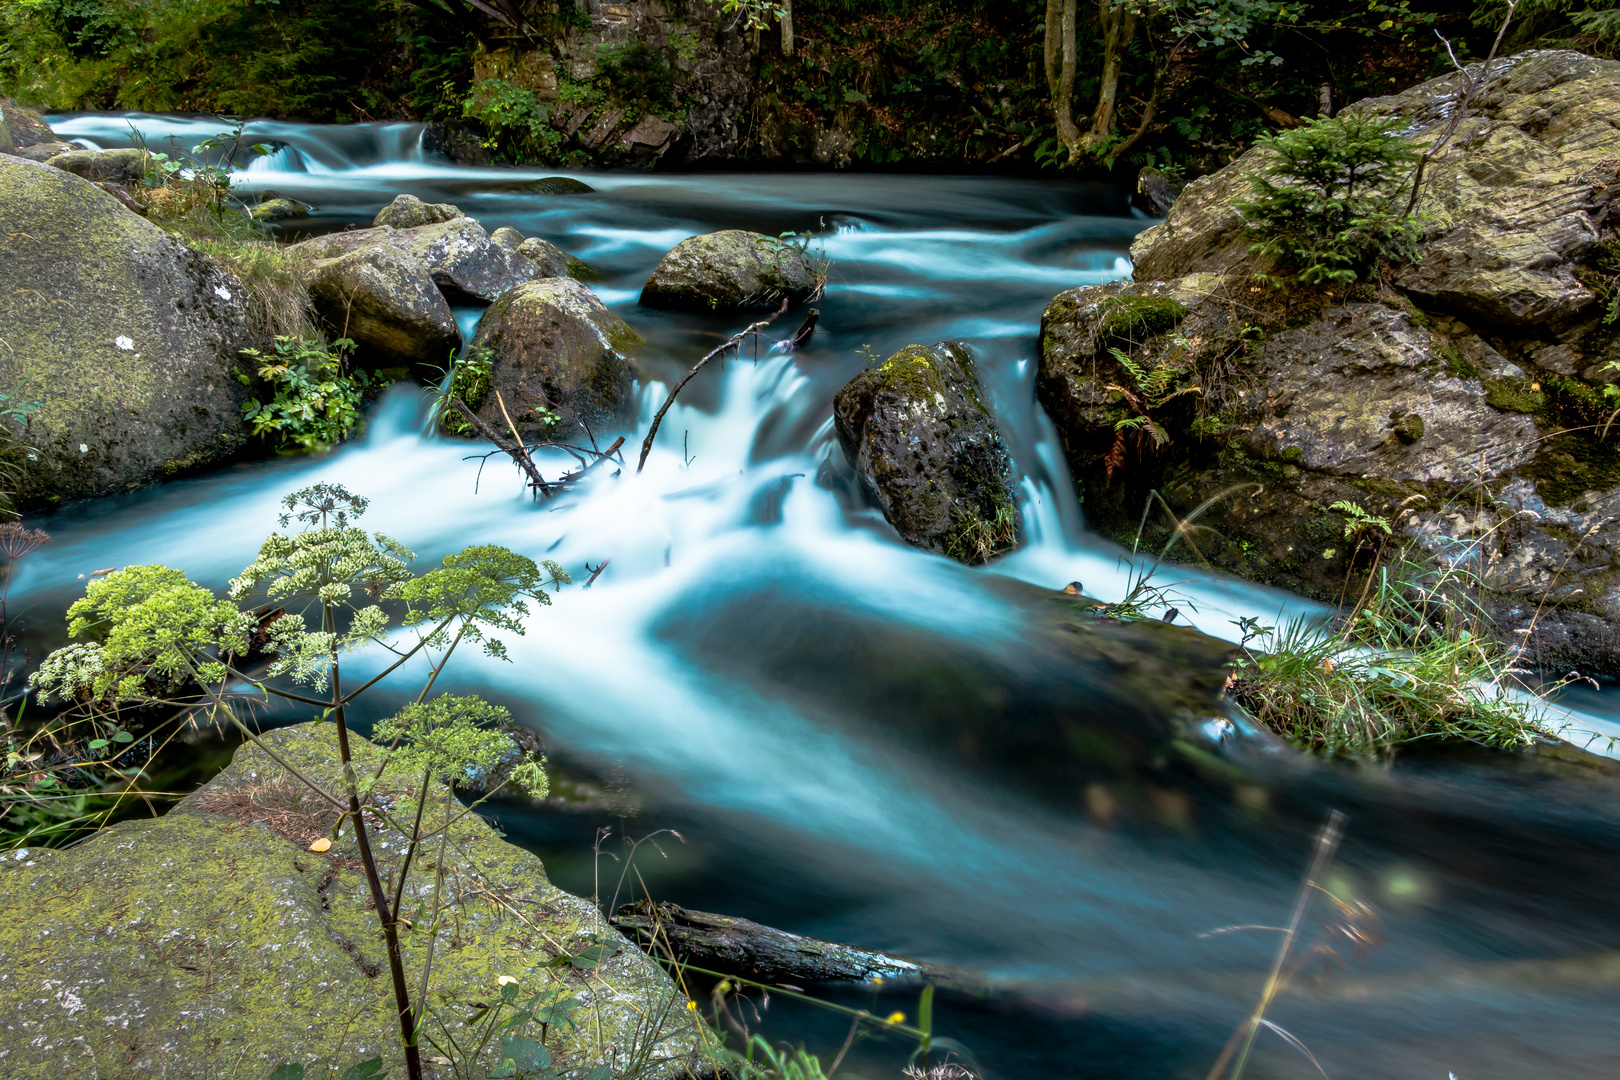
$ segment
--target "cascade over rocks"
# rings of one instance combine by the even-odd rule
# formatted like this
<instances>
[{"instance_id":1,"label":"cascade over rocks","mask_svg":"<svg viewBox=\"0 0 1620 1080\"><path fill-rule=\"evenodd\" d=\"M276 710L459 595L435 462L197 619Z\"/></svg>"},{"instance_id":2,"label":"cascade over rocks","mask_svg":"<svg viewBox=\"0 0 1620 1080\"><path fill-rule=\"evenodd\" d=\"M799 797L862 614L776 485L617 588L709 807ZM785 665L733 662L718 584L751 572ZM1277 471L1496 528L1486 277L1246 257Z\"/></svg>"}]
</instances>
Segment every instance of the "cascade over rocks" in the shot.
<instances>
[{"instance_id":1,"label":"cascade over rocks","mask_svg":"<svg viewBox=\"0 0 1620 1080\"><path fill-rule=\"evenodd\" d=\"M626 353L643 342L639 334L615 314L586 286L568 277L532 281L506 294L482 315L470 347L474 355L487 354L491 364L488 389L483 399L466 401L493 430L505 432L508 425L500 407L501 401L522 434L573 440L586 434L580 421L598 433L622 418L633 402L633 372ZM545 410L556 415L554 421L535 410Z\"/></svg>"},{"instance_id":2,"label":"cascade over rocks","mask_svg":"<svg viewBox=\"0 0 1620 1080\"><path fill-rule=\"evenodd\" d=\"M785 296L792 303L802 303L820 292L823 282L811 257L795 243L744 230L727 230L688 238L665 255L645 284L639 302L650 307L699 312L729 313L776 307Z\"/></svg>"},{"instance_id":3,"label":"cascade over rocks","mask_svg":"<svg viewBox=\"0 0 1620 1080\"><path fill-rule=\"evenodd\" d=\"M404 1076L392 985L352 830L344 827L327 852L306 850L336 818L264 751L250 744L240 747L228 768L161 818L120 822L68 850L22 849L0 859L0 1005L8 1019L0 1033L5 1076L23 1080L89 1075L206 1080L226 1072L262 1078L285 1062L359 1062L379 1054L389 1075ZM525 995L558 984L591 1022L552 1025L546 1040L559 1065L582 1075L600 1061L623 1070L637 1045L648 1052L651 1079L685 1076L695 1059L696 1034L682 995L662 969L609 925L592 903L552 886L538 857L505 842L485 820L471 814L452 827L449 854L459 901L442 926L433 959L429 1012L460 1038L473 1003L497 996L501 977L515 978ZM263 735L281 758L332 791L341 785L333 725L314 721ZM402 862L406 837L373 821L375 853L385 876ZM406 911L431 901L435 873L418 866L403 899ZM429 938L421 926L402 936L407 971L420 974ZM619 947L591 971L578 970L566 958L598 941ZM415 780L389 771L377 793L391 802L415 794ZM382 755L367 739L349 735L360 768L377 766ZM434 781L428 796L438 806L445 788Z\"/></svg>"},{"instance_id":4,"label":"cascade over rocks","mask_svg":"<svg viewBox=\"0 0 1620 1080\"><path fill-rule=\"evenodd\" d=\"M375 362L378 357L399 362L443 366L458 350L462 339L452 311L423 262L398 249L379 245L358 249L341 256L316 263L306 275L306 284L317 312L336 332L353 340L362 348L360 359Z\"/></svg>"},{"instance_id":5,"label":"cascade over rocks","mask_svg":"<svg viewBox=\"0 0 1620 1080\"><path fill-rule=\"evenodd\" d=\"M1502 60L1451 143L1430 162L1417 209L1428 225L1416 259L1377 284L1270 292L1251 276L1258 270L1236 206L1268 151L1255 149L1225 169L1189 184L1164 223L1144 231L1132 246L1135 282L1068 290L1043 313L1037 396L1059 429L1090 525L1129 542L1152 490L1184 516L1212 497L1190 535L1199 552L1223 570L1333 601L1371 557L1346 535L1340 499L1388 520L1396 538L1479 573L1505 641L1527 644L1529 662L1545 669L1620 675L1620 437L1602 426L1618 406L1620 348L1598 296L1613 294L1620 268L1611 193L1620 174L1620 64L1567 51L1535 51ZM1360 106L1410 120L1420 148L1437 138L1458 103L1463 79L1454 74ZM1169 538L1167 519L1155 518L1146 542L1156 546Z\"/></svg>"},{"instance_id":6,"label":"cascade over rocks","mask_svg":"<svg viewBox=\"0 0 1620 1080\"><path fill-rule=\"evenodd\" d=\"M942 342L930 347L910 345L880 365L862 372L839 391L834 400L834 420L841 445L866 490L904 541L974 565L1016 546L1019 522L1010 470L1010 456L982 396L971 350L961 342Z\"/></svg>"},{"instance_id":7,"label":"cascade over rocks","mask_svg":"<svg viewBox=\"0 0 1620 1080\"><path fill-rule=\"evenodd\" d=\"M373 224L378 227L387 226L403 229L424 225L450 221L466 216L460 208L448 203L430 204L413 195L401 193L375 215Z\"/></svg>"},{"instance_id":8,"label":"cascade over rocks","mask_svg":"<svg viewBox=\"0 0 1620 1080\"><path fill-rule=\"evenodd\" d=\"M69 499L119 491L225 459L248 439L240 411L246 389L236 376L249 373L238 350L265 343L255 340L242 284L218 265L136 215L81 176L15 157L0 155L0 338L0 388L41 404L18 439L37 454L24 471L24 499Z\"/></svg>"}]
</instances>

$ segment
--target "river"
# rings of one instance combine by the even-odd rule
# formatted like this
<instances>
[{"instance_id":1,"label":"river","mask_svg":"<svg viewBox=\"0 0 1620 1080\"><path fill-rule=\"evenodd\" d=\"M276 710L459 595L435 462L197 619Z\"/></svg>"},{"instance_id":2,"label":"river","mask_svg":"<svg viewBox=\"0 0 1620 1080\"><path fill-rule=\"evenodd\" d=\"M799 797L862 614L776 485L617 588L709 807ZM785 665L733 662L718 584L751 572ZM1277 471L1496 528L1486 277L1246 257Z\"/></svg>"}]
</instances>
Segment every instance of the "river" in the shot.
<instances>
[{"instance_id":1,"label":"river","mask_svg":"<svg viewBox=\"0 0 1620 1080\"><path fill-rule=\"evenodd\" d=\"M318 480L339 481L374 501L362 524L402 539L426 562L471 542L499 542L574 572L612 560L591 589L566 588L509 644L511 663L464 657L441 688L484 692L541 734L555 762L608 792L573 809L501 809L508 836L542 854L557 884L590 896L596 828L632 837L671 828L636 864L659 898L982 972L1006 988L995 995L942 994L935 1027L971 1048L994 1078L1201 1078L1252 1003L1277 942L1267 930L1205 935L1224 926L1285 921L1317 827L1334 807L1350 816L1328 886L1378 919L1363 943L1325 930L1300 987L1267 1015L1306 1045L1333 1079L1608 1077L1620 1070L1620 919L1620 798L1612 781L1481 753L1407 754L1394 766L1313 765L1245 738L1121 759L1085 735L1108 724L1110 689L1058 664L1035 642L1027 583L1118 599L1128 570L1118 548L1086 532L1056 436L1032 394L1039 313L1058 290L1129 276L1128 240L1146 224L1114 189L1057 182L933 176L577 174L594 193L550 196L502 189L553 173L456 167L431 154L417 125L322 127L262 122L248 132L278 148L236 176L242 192L278 191L318 207L302 231L365 223L398 192L457 204L484 223L547 237L604 272L597 293L645 336L634 446L676 377L740 321L640 309L638 286L661 255L685 236L727 227L810 232L833 265L817 336L789 356L762 345L694 380L668 415L645 473L599 474L540 508L526 501L510 467L468 459L469 444L422 436L423 402L415 387L395 387L377 404L363 437L323 457L252 462L41 516L54 541L22 564L11 597L48 625L100 567L163 561L217 587L249 561L282 493ZM872 357L950 337L971 342L1021 482L1027 541L1020 552L977 570L907 548L852 491L830 422L831 395ZM1296 597L1172 568L1190 621L1229 639L1240 616L1268 621L1313 610ZM189 146L222 128L210 119L90 115L52 118L54 130L89 145ZM836 1051L843 1021L776 996L763 1016L770 1036ZM1279 1035L1266 1033L1246 1076L1303 1078L1318 1070ZM868 1077L895 1076L909 1048L893 1038L857 1045L850 1066ZM915 990L848 989L826 997L881 1012L915 1009ZM1605 735L1620 732L1610 695L1588 696L1579 723ZM1049 729L1070 732L1061 762L1029 752Z\"/></svg>"}]
</instances>

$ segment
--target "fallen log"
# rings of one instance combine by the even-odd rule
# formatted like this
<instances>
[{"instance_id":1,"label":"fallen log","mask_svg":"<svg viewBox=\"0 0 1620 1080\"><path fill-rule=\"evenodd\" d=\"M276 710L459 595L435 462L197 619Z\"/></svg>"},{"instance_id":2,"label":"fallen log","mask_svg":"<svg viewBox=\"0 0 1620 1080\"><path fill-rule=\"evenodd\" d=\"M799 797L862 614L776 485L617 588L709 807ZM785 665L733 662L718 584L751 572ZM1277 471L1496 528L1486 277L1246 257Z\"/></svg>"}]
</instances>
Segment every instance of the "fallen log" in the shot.
<instances>
[{"instance_id":1,"label":"fallen log","mask_svg":"<svg viewBox=\"0 0 1620 1080\"><path fill-rule=\"evenodd\" d=\"M768 984L902 981L931 983L976 993L988 987L986 978L974 972L934 965L848 945L801 936L736 917L685 909L671 903L644 901L621 906L612 922L622 931L634 934L648 952L667 959L670 950L678 962Z\"/></svg>"}]
</instances>

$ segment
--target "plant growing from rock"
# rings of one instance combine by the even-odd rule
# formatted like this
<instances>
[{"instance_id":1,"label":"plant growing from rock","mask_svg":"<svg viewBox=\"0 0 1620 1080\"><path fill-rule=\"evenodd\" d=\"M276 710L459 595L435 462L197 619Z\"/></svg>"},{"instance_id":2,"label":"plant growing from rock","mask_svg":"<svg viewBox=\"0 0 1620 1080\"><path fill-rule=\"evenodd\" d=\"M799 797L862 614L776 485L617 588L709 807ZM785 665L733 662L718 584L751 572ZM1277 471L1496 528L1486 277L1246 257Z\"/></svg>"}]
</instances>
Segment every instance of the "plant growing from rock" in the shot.
<instances>
[{"instance_id":1,"label":"plant growing from rock","mask_svg":"<svg viewBox=\"0 0 1620 1080\"><path fill-rule=\"evenodd\" d=\"M257 349L242 349L242 356L258 362L258 375L275 390L270 402L248 401L242 405L243 416L251 423L253 433L272 443L279 450L320 450L340 442L353 433L363 420L362 397L372 384L365 372L346 372L346 354L354 348L354 341L342 337L329 347L305 338L282 335L276 337L269 356ZM250 382L244 374L238 377L246 384Z\"/></svg>"},{"instance_id":2,"label":"plant growing from rock","mask_svg":"<svg viewBox=\"0 0 1620 1080\"><path fill-rule=\"evenodd\" d=\"M548 787L541 761L522 756L499 727L510 721L505 711L474 697L428 696L461 643L477 644L488 657L507 658L500 634L521 634L530 603L549 604L546 591L570 581L557 563L539 563L496 545L475 545L445 557L437 568L418 575L409 569L414 554L393 539L354 527L368 500L324 482L284 497L281 528L265 540L256 559L232 582L225 600L166 566L131 566L94 580L69 611L71 636L84 639L51 654L30 681L41 698L66 701L84 716L177 705L184 716L232 725L340 815L333 833L347 827L353 834L387 956L407 1074L414 1080L424 1075L419 1040L425 1021L450 826L473 808L452 805L448 792L436 810L437 825L427 825L430 783L506 771L489 793L511 784L538 796ZM334 724L343 772L338 791L328 790L276 754L239 716L246 702L271 698L314 708ZM390 746L383 767L365 773L355 767L350 747L348 711L356 700L415 660L427 670L412 703L376 728ZM429 844L437 847L433 900L413 921L402 918L408 876ZM343 683L342 656L367 645L384 649L394 658L381 672L357 685ZM405 837L405 851L386 884L373 849L373 832L385 827ZM372 793L387 768L417 777L417 796L387 804ZM428 936L420 981L407 979L400 930L414 924L413 934Z\"/></svg>"},{"instance_id":3,"label":"plant growing from rock","mask_svg":"<svg viewBox=\"0 0 1620 1080\"><path fill-rule=\"evenodd\" d=\"M1364 278L1379 258L1397 261L1409 258L1421 231L1419 223L1404 212L1399 204L1413 164L1420 156L1401 130L1405 122L1354 108L1335 117L1306 120L1297 128L1262 137L1255 142L1270 151L1268 164L1248 177L1254 197L1237 205L1254 240L1252 252L1279 261L1290 277L1271 280L1278 285L1290 279L1306 285L1351 284Z\"/></svg>"}]
</instances>

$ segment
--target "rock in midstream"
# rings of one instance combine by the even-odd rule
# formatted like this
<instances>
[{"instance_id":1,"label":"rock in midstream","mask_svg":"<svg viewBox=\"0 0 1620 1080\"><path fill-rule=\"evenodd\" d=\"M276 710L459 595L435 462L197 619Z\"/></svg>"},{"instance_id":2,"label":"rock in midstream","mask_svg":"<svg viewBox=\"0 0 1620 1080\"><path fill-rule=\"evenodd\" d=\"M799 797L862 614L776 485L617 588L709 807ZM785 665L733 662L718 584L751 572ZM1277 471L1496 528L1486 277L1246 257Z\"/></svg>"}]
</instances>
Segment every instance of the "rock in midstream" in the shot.
<instances>
[{"instance_id":1,"label":"rock in midstream","mask_svg":"<svg viewBox=\"0 0 1620 1080\"><path fill-rule=\"evenodd\" d=\"M971 349L961 342L942 342L930 347L911 345L854 378L834 396L834 418L841 445L866 490L904 540L973 565L1017 546L1019 523L1007 448L983 399Z\"/></svg>"},{"instance_id":2,"label":"rock in midstream","mask_svg":"<svg viewBox=\"0 0 1620 1080\"><path fill-rule=\"evenodd\" d=\"M1393 268L1385 284L1267 292L1237 205L1267 153L1262 147L1187 187L1162 224L1142 232L1132 246L1135 282L1072 289L1054 298L1043 315L1037 394L1062 438L1089 525L1130 544L1153 492L1178 515L1199 514L1182 536L1219 569L1333 602L1367 561L1335 503L1352 502L1441 563L1479 574L1479 596L1502 638L1543 670L1620 675L1620 448L1604 432L1620 377L1620 346L1591 285L1613 288L1609 257L1619 243L1620 138L1608 118L1620 112L1620 63L1566 51L1536 51L1502 59L1450 144L1431 161L1417 211L1427 227L1413 262ZM1449 125L1466 80L1457 73L1358 106L1408 121L1418 146L1431 145ZM1139 375L1159 380L1161 401L1146 408L1161 439L1145 432ZM1173 522L1155 510L1143 542L1152 549L1168 542ZM1115 359L1116 348L1130 356L1134 372ZM1485 81L1477 63L1466 78Z\"/></svg>"},{"instance_id":3,"label":"rock in midstream","mask_svg":"<svg viewBox=\"0 0 1620 1080\"><path fill-rule=\"evenodd\" d=\"M367 365L388 366L391 362L446 366L458 351L462 339L453 312L424 264L404 251L379 244L315 263L304 276L314 306L335 335L352 339L361 347L357 358Z\"/></svg>"},{"instance_id":4,"label":"rock in midstream","mask_svg":"<svg viewBox=\"0 0 1620 1080\"><path fill-rule=\"evenodd\" d=\"M466 401L494 431L506 432L508 415L524 435L576 439L586 437L586 428L599 433L622 417L633 401L633 373L627 353L643 342L639 334L615 314L586 286L568 277L535 280L513 290L486 310L475 331L469 352L490 360L489 383L481 398Z\"/></svg>"},{"instance_id":5,"label":"rock in midstream","mask_svg":"<svg viewBox=\"0 0 1620 1080\"><path fill-rule=\"evenodd\" d=\"M645 284L639 302L650 307L701 312L726 313L777 307L785 297L791 303L803 302L819 292L823 281L812 258L796 243L743 230L726 230L685 239L663 257Z\"/></svg>"},{"instance_id":6,"label":"rock in midstream","mask_svg":"<svg viewBox=\"0 0 1620 1080\"><path fill-rule=\"evenodd\" d=\"M460 208L448 203L430 204L413 195L401 193L376 214L373 223L374 227L390 226L402 229L450 221L466 216Z\"/></svg>"},{"instance_id":7,"label":"rock in midstream","mask_svg":"<svg viewBox=\"0 0 1620 1080\"><path fill-rule=\"evenodd\" d=\"M387 226L331 233L294 244L290 249L317 258L331 258L364 248L381 246L395 248L421 261L450 302L493 302L515 287L536 277L536 270L528 260L494 242L475 219L464 217L406 228Z\"/></svg>"},{"instance_id":8,"label":"rock in midstream","mask_svg":"<svg viewBox=\"0 0 1620 1080\"><path fill-rule=\"evenodd\" d=\"M23 438L34 456L23 473L23 498L70 499L119 491L226 459L248 439L240 409L246 390L238 375L250 375L238 350L265 343L256 337L242 284L218 265L128 210L89 181L60 169L14 157L0 156L0 338L0 385L40 403Z\"/></svg>"}]
</instances>

